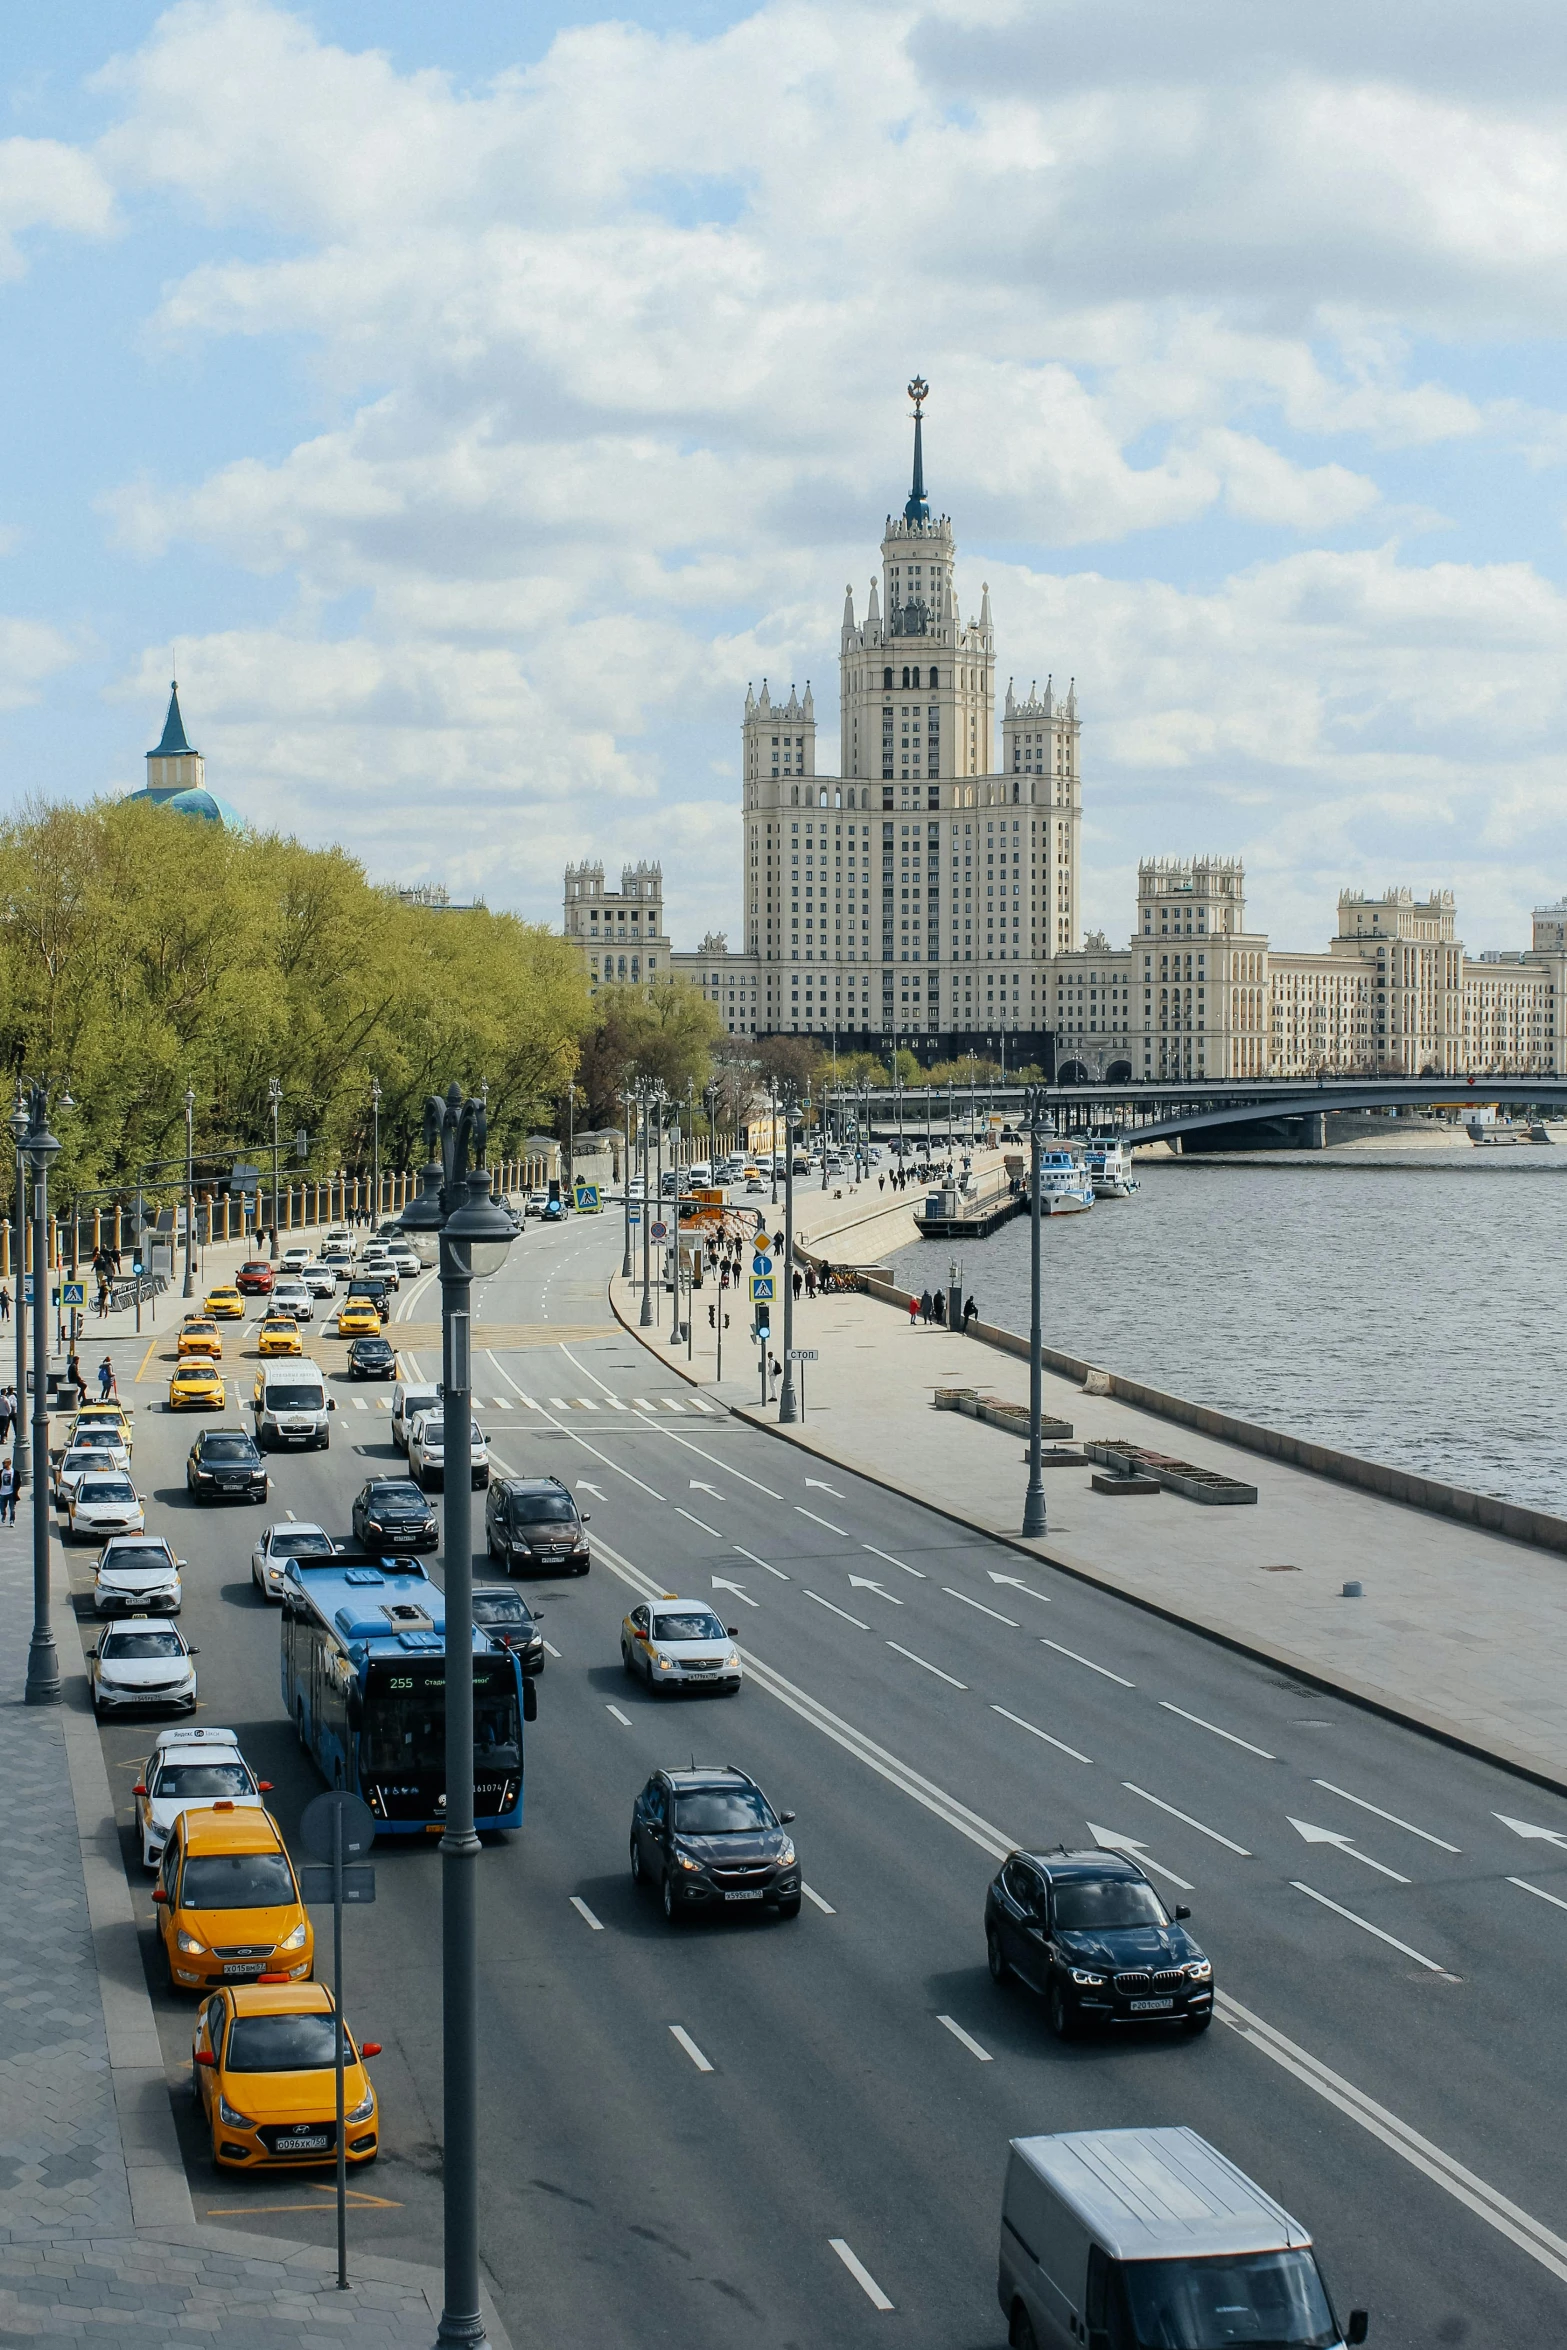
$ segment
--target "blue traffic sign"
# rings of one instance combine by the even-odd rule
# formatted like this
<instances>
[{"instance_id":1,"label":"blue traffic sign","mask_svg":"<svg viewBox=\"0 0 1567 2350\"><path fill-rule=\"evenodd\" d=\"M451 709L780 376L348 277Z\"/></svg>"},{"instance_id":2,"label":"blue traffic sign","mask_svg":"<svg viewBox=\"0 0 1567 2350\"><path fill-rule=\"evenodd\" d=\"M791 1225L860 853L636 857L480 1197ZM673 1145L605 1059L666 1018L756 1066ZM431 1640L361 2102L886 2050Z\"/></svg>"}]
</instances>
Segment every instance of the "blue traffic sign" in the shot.
<instances>
[{"instance_id":1,"label":"blue traffic sign","mask_svg":"<svg viewBox=\"0 0 1567 2350\"><path fill-rule=\"evenodd\" d=\"M751 1301L755 1304L765 1302L770 1303L774 1301L774 1281L771 1275L761 1275L753 1274L750 1279L749 1288Z\"/></svg>"},{"instance_id":2,"label":"blue traffic sign","mask_svg":"<svg viewBox=\"0 0 1567 2350\"><path fill-rule=\"evenodd\" d=\"M85 1305L85 1284L81 1282L66 1282L63 1287L63 1304L68 1307L80 1307Z\"/></svg>"},{"instance_id":3,"label":"blue traffic sign","mask_svg":"<svg viewBox=\"0 0 1567 2350\"><path fill-rule=\"evenodd\" d=\"M773 1269L772 1259L764 1254L758 1253L753 1256L752 1272L757 1275L762 1276L770 1274Z\"/></svg>"}]
</instances>

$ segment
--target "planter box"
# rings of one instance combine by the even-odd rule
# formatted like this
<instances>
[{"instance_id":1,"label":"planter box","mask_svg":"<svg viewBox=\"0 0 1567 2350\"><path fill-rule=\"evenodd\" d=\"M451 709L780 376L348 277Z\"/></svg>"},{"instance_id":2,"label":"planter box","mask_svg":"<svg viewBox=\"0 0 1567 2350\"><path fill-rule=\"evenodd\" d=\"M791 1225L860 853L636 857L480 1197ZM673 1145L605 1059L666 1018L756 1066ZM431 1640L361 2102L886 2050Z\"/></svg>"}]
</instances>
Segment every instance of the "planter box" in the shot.
<instances>
[{"instance_id":1,"label":"planter box","mask_svg":"<svg viewBox=\"0 0 1567 2350\"><path fill-rule=\"evenodd\" d=\"M1222 1506L1258 1503L1258 1489L1228 1476L1119 1440L1085 1443L1085 1452L1093 1459L1112 1469L1122 1465L1155 1481L1159 1487L1205 1505ZM1095 1490L1101 1489L1096 1477Z\"/></svg>"},{"instance_id":2,"label":"planter box","mask_svg":"<svg viewBox=\"0 0 1567 2350\"><path fill-rule=\"evenodd\" d=\"M1121 1475L1096 1470L1091 1477L1091 1488L1095 1493L1111 1496L1156 1496L1163 1490L1156 1478L1139 1475Z\"/></svg>"},{"instance_id":3,"label":"planter box","mask_svg":"<svg viewBox=\"0 0 1567 2350\"><path fill-rule=\"evenodd\" d=\"M958 1411L983 1423L1026 1436L1030 1430L1029 1407L988 1396L973 1388L938 1388L934 1391L935 1409ZM1073 1424L1047 1414L1041 1414L1041 1437L1052 1442L1073 1437Z\"/></svg>"}]
</instances>

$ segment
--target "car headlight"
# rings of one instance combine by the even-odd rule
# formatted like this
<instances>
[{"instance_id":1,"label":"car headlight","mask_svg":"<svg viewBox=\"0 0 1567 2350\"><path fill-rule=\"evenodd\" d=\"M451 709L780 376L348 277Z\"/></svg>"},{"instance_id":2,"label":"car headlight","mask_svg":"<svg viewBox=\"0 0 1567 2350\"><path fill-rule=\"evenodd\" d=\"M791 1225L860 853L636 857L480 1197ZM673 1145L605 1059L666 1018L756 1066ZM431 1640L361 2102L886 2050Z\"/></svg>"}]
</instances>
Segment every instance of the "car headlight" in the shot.
<instances>
[{"instance_id":1,"label":"car headlight","mask_svg":"<svg viewBox=\"0 0 1567 2350\"><path fill-rule=\"evenodd\" d=\"M654 1661L659 1670L666 1671L674 1669L674 1664L672 1660L662 1655L655 1654Z\"/></svg>"},{"instance_id":2,"label":"car headlight","mask_svg":"<svg viewBox=\"0 0 1567 2350\"><path fill-rule=\"evenodd\" d=\"M687 1872L694 1873L699 1871L702 1865L699 1860L681 1851L677 1850L674 1856L679 1867Z\"/></svg>"},{"instance_id":3,"label":"car headlight","mask_svg":"<svg viewBox=\"0 0 1567 2350\"><path fill-rule=\"evenodd\" d=\"M278 1948L285 1951L297 1950L304 1947L308 1930L306 1921L302 1920L279 1944Z\"/></svg>"},{"instance_id":4,"label":"car headlight","mask_svg":"<svg viewBox=\"0 0 1567 2350\"><path fill-rule=\"evenodd\" d=\"M785 1838L781 1849L777 1857L777 1862L780 1867L788 1867L794 1865L796 1858L796 1849L792 1840Z\"/></svg>"},{"instance_id":5,"label":"car headlight","mask_svg":"<svg viewBox=\"0 0 1567 2350\"><path fill-rule=\"evenodd\" d=\"M345 2124L352 2125L362 2123L372 2117L375 2109L374 2092L367 2088L366 2093L362 2100L345 2114Z\"/></svg>"},{"instance_id":6,"label":"car headlight","mask_svg":"<svg viewBox=\"0 0 1567 2350\"><path fill-rule=\"evenodd\" d=\"M241 2129L253 2129L256 2125L254 2120L231 2106L220 2090L218 2098L219 2117L222 2122L229 2127Z\"/></svg>"},{"instance_id":7,"label":"car headlight","mask_svg":"<svg viewBox=\"0 0 1567 2350\"><path fill-rule=\"evenodd\" d=\"M739 1670L742 1661L737 1650L731 1650L725 1661L726 1669Z\"/></svg>"},{"instance_id":8,"label":"car headlight","mask_svg":"<svg viewBox=\"0 0 1567 2350\"><path fill-rule=\"evenodd\" d=\"M1074 1968L1070 1970L1073 1983L1082 1987L1102 1987L1105 1981L1103 1975L1080 1969Z\"/></svg>"},{"instance_id":9,"label":"car headlight","mask_svg":"<svg viewBox=\"0 0 1567 2350\"><path fill-rule=\"evenodd\" d=\"M204 1954L207 1948L205 1944L181 1927L176 1934L176 1946L183 1954Z\"/></svg>"},{"instance_id":10,"label":"car headlight","mask_svg":"<svg viewBox=\"0 0 1567 2350\"><path fill-rule=\"evenodd\" d=\"M1202 1958L1189 1963L1186 1970L1188 1977L1194 1981L1206 1981L1212 1979L1212 1963Z\"/></svg>"}]
</instances>

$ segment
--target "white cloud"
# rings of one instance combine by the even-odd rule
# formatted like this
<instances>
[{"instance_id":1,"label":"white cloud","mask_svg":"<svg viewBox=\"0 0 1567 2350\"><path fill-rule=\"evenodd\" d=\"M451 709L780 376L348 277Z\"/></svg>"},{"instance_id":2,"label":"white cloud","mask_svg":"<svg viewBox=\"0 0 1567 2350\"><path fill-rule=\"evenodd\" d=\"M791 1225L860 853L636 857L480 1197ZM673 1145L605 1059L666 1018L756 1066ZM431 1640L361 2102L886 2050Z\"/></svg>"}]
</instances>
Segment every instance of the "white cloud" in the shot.
<instances>
[{"instance_id":1,"label":"white cloud","mask_svg":"<svg viewBox=\"0 0 1567 2350\"><path fill-rule=\"evenodd\" d=\"M20 277L26 266L23 242L29 232L45 228L76 236L103 237L116 227L115 199L110 180L94 158L71 146L54 140L15 137L0 141L0 278Z\"/></svg>"},{"instance_id":2,"label":"white cloud","mask_svg":"<svg viewBox=\"0 0 1567 2350\"><path fill-rule=\"evenodd\" d=\"M68 636L50 624L35 619L0 615L0 712L19 709L40 700L48 680L72 665L78 657L77 649Z\"/></svg>"}]
</instances>

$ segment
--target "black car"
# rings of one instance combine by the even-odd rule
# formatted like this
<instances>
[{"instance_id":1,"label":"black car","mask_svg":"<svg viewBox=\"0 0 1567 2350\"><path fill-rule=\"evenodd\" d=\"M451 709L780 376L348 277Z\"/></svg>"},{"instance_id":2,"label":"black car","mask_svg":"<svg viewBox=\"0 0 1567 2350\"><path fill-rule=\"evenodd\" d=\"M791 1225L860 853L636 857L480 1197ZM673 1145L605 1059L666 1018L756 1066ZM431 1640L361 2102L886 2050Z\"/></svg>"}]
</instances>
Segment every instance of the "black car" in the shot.
<instances>
[{"instance_id":1,"label":"black car","mask_svg":"<svg viewBox=\"0 0 1567 2350\"><path fill-rule=\"evenodd\" d=\"M1100 1850L1069 1853L1063 1849L1049 1854L1013 1852L989 1886L984 1913L989 1972L998 1984L1015 1975L1045 1998L1052 2031L1066 2039L1087 2025L1177 2024L1192 2034L1207 2030L1213 2013L1213 1967L1182 1922L1191 1914L1183 1904L1170 1913L1146 1873L1132 1859Z\"/></svg>"},{"instance_id":2,"label":"black car","mask_svg":"<svg viewBox=\"0 0 1567 2350\"><path fill-rule=\"evenodd\" d=\"M669 1921L689 1909L765 1908L789 1919L800 1914L801 1871L788 1826L796 1816L791 1810L775 1813L756 1782L736 1768L655 1771L635 1802L630 1839L630 1864L633 1881L655 1885Z\"/></svg>"},{"instance_id":3,"label":"black car","mask_svg":"<svg viewBox=\"0 0 1567 2350\"><path fill-rule=\"evenodd\" d=\"M344 1303L365 1302L374 1305L383 1324L389 1317L390 1286L377 1276L358 1275L350 1279L344 1297Z\"/></svg>"},{"instance_id":4,"label":"black car","mask_svg":"<svg viewBox=\"0 0 1567 2350\"><path fill-rule=\"evenodd\" d=\"M396 1374L396 1354L387 1338L378 1336L355 1338L348 1350L348 1367L351 1378L393 1378Z\"/></svg>"},{"instance_id":5,"label":"black car","mask_svg":"<svg viewBox=\"0 0 1567 2350\"><path fill-rule=\"evenodd\" d=\"M536 1676L544 1670L545 1654L543 1635L536 1619L520 1595L510 1586L475 1585L472 1595L473 1621L513 1653L524 1677Z\"/></svg>"},{"instance_id":6,"label":"black car","mask_svg":"<svg viewBox=\"0 0 1567 2350\"><path fill-rule=\"evenodd\" d=\"M266 1501L269 1490L268 1470L251 1435L242 1429L206 1428L199 1434L188 1455L186 1474L187 1491L201 1499L231 1498L247 1501Z\"/></svg>"},{"instance_id":7,"label":"black car","mask_svg":"<svg viewBox=\"0 0 1567 2350\"><path fill-rule=\"evenodd\" d=\"M437 1520L420 1489L406 1478L369 1479L353 1501L351 1519L353 1538L369 1552L432 1551L440 1545Z\"/></svg>"},{"instance_id":8,"label":"black car","mask_svg":"<svg viewBox=\"0 0 1567 2350\"><path fill-rule=\"evenodd\" d=\"M590 1555L586 1532L587 1516L579 1512L569 1490L557 1478L492 1480L485 1503L485 1535L488 1554L510 1572L568 1572L585 1576L589 1571Z\"/></svg>"}]
</instances>

